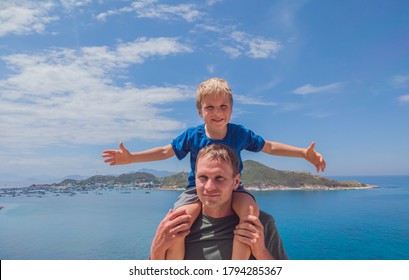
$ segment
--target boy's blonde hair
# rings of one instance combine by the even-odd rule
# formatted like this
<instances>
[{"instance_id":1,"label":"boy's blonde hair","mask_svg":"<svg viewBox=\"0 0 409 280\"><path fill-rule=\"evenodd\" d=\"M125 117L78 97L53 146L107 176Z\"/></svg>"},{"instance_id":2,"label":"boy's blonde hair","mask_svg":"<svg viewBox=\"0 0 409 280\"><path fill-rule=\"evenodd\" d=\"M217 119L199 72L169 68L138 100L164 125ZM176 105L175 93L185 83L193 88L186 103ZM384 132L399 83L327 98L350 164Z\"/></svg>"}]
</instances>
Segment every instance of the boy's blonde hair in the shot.
<instances>
[{"instance_id":1,"label":"boy's blonde hair","mask_svg":"<svg viewBox=\"0 0 409 280\"><path fill-rule=\"evenodd\" d=\"M233 106L233 101L232 92L230 88L228 83L224 79L218 78L210 78L199 85L196 92L196 106L198 110L201 110L202 100L204 96L211 95L224 95L229 97L230 98L231 106Z\"/></svg>"}]
</instances>

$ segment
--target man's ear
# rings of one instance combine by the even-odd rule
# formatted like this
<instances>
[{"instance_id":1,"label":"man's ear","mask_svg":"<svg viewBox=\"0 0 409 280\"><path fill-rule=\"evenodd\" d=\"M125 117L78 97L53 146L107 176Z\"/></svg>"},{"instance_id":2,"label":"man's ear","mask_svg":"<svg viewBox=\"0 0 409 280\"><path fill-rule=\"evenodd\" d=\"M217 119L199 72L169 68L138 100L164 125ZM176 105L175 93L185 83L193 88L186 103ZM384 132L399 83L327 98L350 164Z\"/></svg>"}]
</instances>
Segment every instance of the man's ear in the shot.
<instances>
[{"instance_id":1,"label":"man's ear","mask_svg":"<svg viewBox=\"0 0 409 280\"><path fill-rule=\"evenodd\" d=\"M203 118L202 109L199 109L198 112L199 116L202 118Z\"/></svg>"},{"instance_id":2,"label":"man's ear","mask_svg":"<svg viewBox=\"0 0 409 280\"><path fill-rule=\"evenodd\" d=\"M233 190L237 190L238 186L239 187L241 176L240 178L240 174L237 174L234 178L234 185Z\"/></svg>"}]
</instances>

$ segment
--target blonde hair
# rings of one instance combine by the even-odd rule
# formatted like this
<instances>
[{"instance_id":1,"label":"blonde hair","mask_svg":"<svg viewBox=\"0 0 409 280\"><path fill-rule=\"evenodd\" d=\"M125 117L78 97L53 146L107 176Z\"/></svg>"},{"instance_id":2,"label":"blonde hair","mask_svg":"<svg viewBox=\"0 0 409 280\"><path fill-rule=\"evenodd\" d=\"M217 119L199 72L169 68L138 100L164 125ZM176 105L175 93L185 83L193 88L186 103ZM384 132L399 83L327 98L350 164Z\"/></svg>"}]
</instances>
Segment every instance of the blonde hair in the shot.
<instances>
[{"instance_id":1,"label":"blonde hair","mask_svg":"<svg viewBox=\"0 0 409 280\"><path fill-rule=\"evenodd\" d=\"M230 98L231 106L233 105L233 101L232 92L230 88L228 83L224 79L218 78L210 78L199 85L196 91L196 106L198 110L201 110L202 100L204 96L211 95L222 95L227 96Z\"/></svg>"},{"instance_id":2,"label":"blonde hair","mask_svg":"<svg viewBox=\"0 0 409 280\"><path fill-rule=\"evenodd\" d=\"M199 152L197 156L196 163L196 168L195 173L197 173L197 162L198 162L200 158L207 157L211 160L215 160L227 163L228 164L232 167L233 173L233 177L235 177L238 173L239 175L239 160L237 155L233 149L225 145L221 144L211 144L208 146L206 146L202 148Z\"/></svg>"}]
</instances>

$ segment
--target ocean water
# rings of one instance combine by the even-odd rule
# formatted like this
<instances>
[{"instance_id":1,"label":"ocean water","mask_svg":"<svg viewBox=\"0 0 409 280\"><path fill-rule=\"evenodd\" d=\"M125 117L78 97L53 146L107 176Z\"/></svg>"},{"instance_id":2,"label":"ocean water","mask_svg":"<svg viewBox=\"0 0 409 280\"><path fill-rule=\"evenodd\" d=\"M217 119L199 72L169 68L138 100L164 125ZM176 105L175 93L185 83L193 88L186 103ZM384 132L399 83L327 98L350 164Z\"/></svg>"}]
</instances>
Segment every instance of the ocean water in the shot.
<instances>
[{"instance_id":1,"label":"ocean water","mask_svg":"<svg viewBox=\"0 0 409 280\"><path fill-rule=\"evenodd\" d=\"M75 195L58 195L47 193L41 197L18 196L14 197L0 197L0 206L4 207L0 212L0 260L30 260L43 259L47 260L74 259L82 260L119 259L146 259L149 254L150 243L155 233L157 225L172 206L180 192L174 191L136 191L107 190L103 191L83 193L79 192ZM290 259L305 260L409 260L409 176L375 176L373 177L338 177L334 179L354 179L364 183L376 185L380 187L375 189L331 191L273 191L253 192L261 209L273 215Z\"/></svg>"}]
</instances>

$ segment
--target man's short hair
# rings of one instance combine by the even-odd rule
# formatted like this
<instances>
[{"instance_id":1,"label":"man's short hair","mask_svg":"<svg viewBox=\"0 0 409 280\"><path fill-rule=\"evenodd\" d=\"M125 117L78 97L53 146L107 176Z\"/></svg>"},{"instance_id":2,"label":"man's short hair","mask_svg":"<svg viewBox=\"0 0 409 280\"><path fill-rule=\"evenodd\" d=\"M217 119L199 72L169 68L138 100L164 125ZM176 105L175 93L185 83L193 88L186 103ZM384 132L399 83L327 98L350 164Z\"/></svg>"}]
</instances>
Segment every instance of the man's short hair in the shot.
<instances>
[{"instance_id":1,"label":"man's short hair","mask_svg":"<svg viewBox=\"0 0 409 280\"><path fill-rule=\"evenodd\" d=\"M196 162L197 163L200 158L207 157L211 160L215 160L227 163L232 167L233 173L233 177L237 175L239 172L239 162L238 157L234 150L227 146L222 144L211 144L208 146L206 146L201 149L198 154ZM197 164L196 165L196 170L197 168Z\"/></svg>"},{"instance_id":2,"label":"man's short hair","mask_svg":"<svg viewBox=\"0 0 409 280\"><path fill-rule=\"evenodd\" d=\"M231 104L232 107L233 105L233 101L232 92L228 83L224 79L218 78L210 78L199 85L196 91L196 106L198 110L201 110L202 102L203 97L209 95L221 95L228 96L230 100Z\"/></svg>"}]
</instances>

